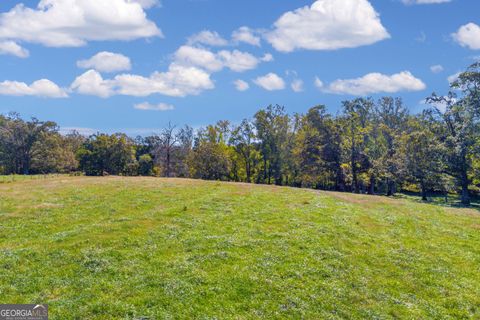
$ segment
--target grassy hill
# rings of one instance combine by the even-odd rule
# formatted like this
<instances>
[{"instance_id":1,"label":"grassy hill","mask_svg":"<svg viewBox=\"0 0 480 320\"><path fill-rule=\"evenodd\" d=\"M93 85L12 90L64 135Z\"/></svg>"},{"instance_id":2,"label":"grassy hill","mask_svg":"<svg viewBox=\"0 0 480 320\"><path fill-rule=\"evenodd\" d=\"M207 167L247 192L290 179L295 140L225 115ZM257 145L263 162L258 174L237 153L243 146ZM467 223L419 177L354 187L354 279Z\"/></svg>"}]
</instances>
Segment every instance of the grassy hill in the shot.
<instances>
[{"instance_id":1,"label":"grassy hill","mask_svg":"<svg viewBox=\"0 0 480 320\"><path fill-rule=\"evenodd\" d=\"M276 319L290 318L321 319L455 319L480 318L480 214L477 210L448 208L403 200L267 186L153 178L117 178L56 177L47 179L29 179L0 184L0 303L49 303L51 319Z\"/></svg>"}]
</instances>

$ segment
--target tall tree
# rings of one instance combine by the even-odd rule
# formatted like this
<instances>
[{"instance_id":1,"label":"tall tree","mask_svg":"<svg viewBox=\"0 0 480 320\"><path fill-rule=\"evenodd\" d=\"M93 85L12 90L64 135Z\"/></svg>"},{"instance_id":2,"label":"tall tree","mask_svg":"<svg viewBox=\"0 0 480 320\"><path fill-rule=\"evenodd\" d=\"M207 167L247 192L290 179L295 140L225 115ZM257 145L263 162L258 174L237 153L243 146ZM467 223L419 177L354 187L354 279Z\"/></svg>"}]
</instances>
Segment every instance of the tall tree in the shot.
<instances>
[{"instance_id":1,"label":"tall tree","mask_svg":"<svg viewBox=\"0 0 480 320\"><path fill-rule=\"evenodd\" d=\"M33 151L35 144L47 135L58 131L57 125L53 122L49 121L43 122L33 117L30 121L23 121L18 114L13 113L4 118L0 126L0 147L3 151L1 160L8 173L15 173L28 175L31 170Z\"/></svg>"},{"instance_id":2,"label":"tall tree","mask_svg":"<svg viewBox=\"0 0 480 320\"><path fill-rule=\"evenodd\" d=\"M465 205L470 205L470 200L469 187L471 180L472 162L474 158L478 156L476 146L480 131L479 119L480 115L480 62L470 66L467 71L461 74L458 79L451 84L451 91L445 96L439 96L434 94L426 100L433 106L428 112L429 117L434 121L438 121L443 125L438 128L436 133L439 140L445 147L446 153L445 157L446 165L446 172L458 180L461 191L461 202Z\"/></svg>"},{"instance_id":3,"label":"tall tree","mask_svg":"<svg viewBox=\"0 0 480 320\"><path fill-rule=\"evenodd\" d=\"M172 161L173 153L177 143L177 136L175 132L175 126L169 123L167 127L163 129L161 133L158 138L158 143L154 151L155 155L155 159L157 163L161 165L162 169L163 176L167 177L171 177L172 173Z\"/></svg>"},{"instance_id":4,"label":"tall tree","mask_svg":"<svg viewBox=\"0 0 480 320\"><path fill-rule=\"evenodd\" d=\"M383 97L377 102L375 109L375 118L378 125L378 129L381 139L377 139L376 142L383 145L383 151L380 157L375 164L382 177L386 181L387 195L390 196L394 194L398 185L401 184L404 163L400 147L400 138L403 132L405 132L408 119L408 109L404 106L403 102L400 98L395 99L391 97Z\"/></svg>"},{"instance_id":5,"label":"tall tree","mask_svg":"<svg viewBox=\"0 0 480 320\"><path fill-rule=\"evenodd\" d=\"M78 156L81 169L88 175L92 176L115 175L129 175L136 174L139 170L134 168L137 165L135 157L135 146L133 141L124 134L111 134L113 135L100 134L96 134L89 137L78 152Z\"/></svg>"},{"instance_id":6,"label":"tall tree","mask_svg":"<svg viewBox=\"0 0 480 320\"><path fill-rule=\"evenodd\" d=\"M231 136L230 141L234 148L236 152L240 157L244 165L246 177L246 182L252 182L252 177L255 173L256 166L258 162L258 153L255 146L255 142L256 136L255 131L254 124L249 121L244 119L241 124L234 129Z\"/></svg>"},{"instance_id":7,"label":"tall tree","mask_svg":"<svg viewBox=\"0 0 480 320\"><path fill-rule=\"evenodd\" d=\"M285 112L285 108L278 105L274 106L270 105L267 108L256 113L254 122L256 129L263 161L263 182L269 184L273 181L276 185L281 185L283 181L284 165L287 155L290 127L290 118Z\"/></svg>"},{"instance_id":8,"label":"tall tree","mask_svg":"<svg viewBox=\"0 0 480 320\"><path fill-rule=\"evenodd\" d=\"M344 141L348 156L348 162L351 173L351 188L352 192L359 193L361 190L361 185L359 175L367 171L370 165L368 161L368 157L365 151L365 148L369 140L369 133L371 129L371 116L374 105L373 101L370 99L358 98L351 101L343 101L343 114L341 120L343 124L343 129Z\"/></svg>"}]
</instances>

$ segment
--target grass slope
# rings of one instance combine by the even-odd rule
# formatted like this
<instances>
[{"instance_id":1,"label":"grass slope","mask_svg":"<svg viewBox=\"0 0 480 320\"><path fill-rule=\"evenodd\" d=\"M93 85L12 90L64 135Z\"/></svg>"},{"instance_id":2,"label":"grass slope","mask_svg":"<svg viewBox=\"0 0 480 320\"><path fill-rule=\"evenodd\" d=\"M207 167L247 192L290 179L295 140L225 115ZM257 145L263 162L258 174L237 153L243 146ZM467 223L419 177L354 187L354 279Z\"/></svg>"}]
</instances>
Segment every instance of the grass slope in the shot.
<instances>
[{"instance_id":1,"label":"grass slope","mask_svg":"<svg viewBox=\"0 0 480 320\"><path fill-rule=\"evenodd\" d=\"M51 319L273 319L293 318L318 319L463 319L480 317L480 216L476 210L453 209L401 200L275 187L185 180L169 180L150 178L116 178L56 177L49 179L28 179L0 185L0 303L49 303Z\"/></svg>"}]
</instances>

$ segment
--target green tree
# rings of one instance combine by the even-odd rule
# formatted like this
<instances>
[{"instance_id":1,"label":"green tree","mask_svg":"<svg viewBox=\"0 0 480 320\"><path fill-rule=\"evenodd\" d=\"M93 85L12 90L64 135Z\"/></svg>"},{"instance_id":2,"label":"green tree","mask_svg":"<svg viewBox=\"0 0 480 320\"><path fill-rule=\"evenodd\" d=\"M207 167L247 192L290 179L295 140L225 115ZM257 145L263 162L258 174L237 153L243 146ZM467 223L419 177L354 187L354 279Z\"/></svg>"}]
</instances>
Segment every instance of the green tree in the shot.
<instances>
[{"instance_id":1,"label":"green tree","mask_svg":"<svg viewBox=\"0 0 480 320\"><path fill-rule=\"evenodd\" d=\"M231 165L228 147L223 138L222 129L216 126L209 126L205 129L199 130L189 162L192 177L201 179L212 180L229 180L230 176L230 169Z\"/></svg>"},{"instance_id":2,"label":"green tree","mask_svg":"<svg viewBox=\"0 0 480 320\"><path fill-rule=\"evenodd\" d=\"M43 122L33 117L30 121L23 121L18 114L14 113L2 118L0 125L0 143L1 157L0 161L6 173L12 173L29 175L31 170L34 146L40 142L45 137L58 131L57 125L52 121Z\"/></svg>"},{"instance_id":3,"label":"green tree","mask_svg":"<svg viewBox=\"0 0 480 320\"><path fill-rule=\"evenodd\" d=\"M94 176L111 175L130 175L134 174L136 161L135 156L135 150L133 141L124 134L117 133L112 135L100 134L96 134L89 137L78 152L78 156L81 169L88 175Z\"/></svg>"},{"instance_id":4,"label":"green tree","mask_svg":"<svg viewBox=\"0 0 480 320\"><path fill-rule=\"evenodd\" d=\"M358 98L351 101L343 101L343 114L340 120L343 131L342 131L344 146L347 156L348 164L351 174L351 190L356 193L360 192L364 183L360 183L360 174L367 172L370 167L368 156L366 152L366 146L369 142L369 136L371 129L371 117L374 104L371 99Z\"/></svg>"},{"instance_id":5,"label":"green tree","mask_svg":"<svg viewBox=\"0 0 480 320\"><path fill-rule=\"evenodd\" d=\"M285 108L281 106L268 106L265 110L261 110L255 114L255 119L254 123L260 145L260 150L263 162L263 182L269 184L273 181L278 185L282 185L285 171L285 163L288 156L290 132L290 118L285 112Z\"/></svg>"},{"instance_id":6,"label":"green tree","mask_svg":"<svg viewBox=\"0 0 480 320\"><path fill-rule=\"evenodd\" d=\"M243 163L246 177L245 181L249 183L252 182L252 177L255 175L258 164L259 158L259 154L256 148L255 141L256 137L254 124L249 121L245 119L241 124L234 129L230 138L230 142L233 146L235 151L238 155Z\"/></svg>"},{"instance_id":7,"label":"green tree","mask_svg":"<svg viewBox=\"0 0 480 320\"><path fill-rule=\"evenodd\" d=\"M428 115L433 121L437 121L441 124L436 131L439 142L443 144L445 149L445 161L446 167L445 172L455 178L458 182L461 194L461 202L465 205L470 205L470 200L469 187L472 180L471 174L473 168L472 163L478 155L476 146L480 132L479 122L480 110L480 63L476 63L469 67L466 72L462 73L457 80L451 84L451 91L445 96L433 95L426 100L433 106L428 111Z\"/></svg>"}]
</instances>

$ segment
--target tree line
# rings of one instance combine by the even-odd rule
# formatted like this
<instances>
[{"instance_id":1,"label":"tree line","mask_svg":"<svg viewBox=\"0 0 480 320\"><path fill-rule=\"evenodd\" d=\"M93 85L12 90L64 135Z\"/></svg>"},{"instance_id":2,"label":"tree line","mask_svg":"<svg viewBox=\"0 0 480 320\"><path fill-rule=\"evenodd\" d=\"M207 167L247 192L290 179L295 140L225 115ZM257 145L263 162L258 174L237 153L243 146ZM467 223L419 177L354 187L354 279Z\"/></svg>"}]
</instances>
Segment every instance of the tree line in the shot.
<instances>
[{"instance_id":1,"label":"tree line","mask_svg":"<svg viewBox=\"0 0 480 320\"><path fill-rule=\"evenodd\" d=\"M0 117L0 174L36 174L80 172L92 176L114 175L179 177L280 185L360 193L393 195L402 190L418 191L425 201L429 192L448 194L458 192L464 205L468 205L472 194L480 189L480 62L471 66L454 82L446 95L432 94L425 102L430 106L418 114L410 114L401 98L386 97L376 100L369 98L358 98L342 102L341 110L335 115L329 114L324 105L315 106L303 114L288 115L283 106L271 105L257 112L253 117L236 124L223 120L195 131L189 126L178 128L170 124L158 134L133 139L122 133L108 134L99 133L86 137L74 132L63 136L54 122L32 119L28 121L13 113Z\"/></svg>"}]
</instances>

